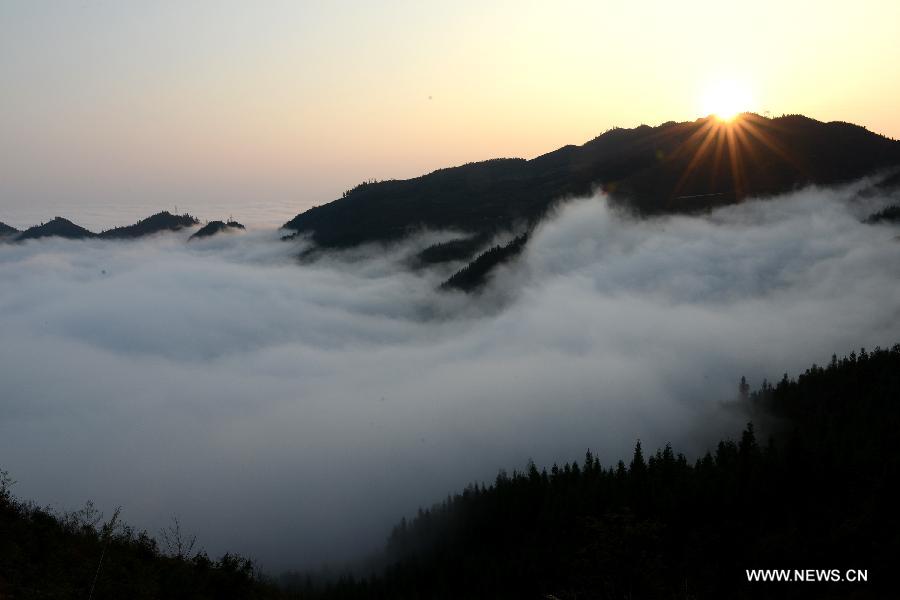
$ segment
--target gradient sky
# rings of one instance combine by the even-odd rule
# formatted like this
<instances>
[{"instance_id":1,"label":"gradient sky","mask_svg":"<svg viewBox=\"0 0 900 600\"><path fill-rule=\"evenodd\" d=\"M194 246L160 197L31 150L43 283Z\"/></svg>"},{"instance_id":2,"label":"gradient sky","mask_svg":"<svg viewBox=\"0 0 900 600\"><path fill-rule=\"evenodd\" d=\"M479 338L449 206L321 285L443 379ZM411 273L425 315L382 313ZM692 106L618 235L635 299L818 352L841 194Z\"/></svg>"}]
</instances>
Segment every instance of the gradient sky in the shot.
<instances>
[{"instance_id":1,"label":"gradient sky","mask_svg":"<svg viewBox=\"0 0 900 600\"><path fill-rule=\"evenodd\" d=\"M582 143L609 128L702 117L704 89L722 79L738 79L754 96L747 109L776 114L800 112L821 120L847 120L896 138L900 133L900 1L730 2L719 1L449 2L227 2L222 0L165 2L3 0L0 11L0 221L14 207L64 204L76 218L80 207L119 203L156 209L182 203L271 206L275 219L333 199L363 179L415 176L443 166L500 156L532 157L568 143Z\"/></svg>"}]
</instances>

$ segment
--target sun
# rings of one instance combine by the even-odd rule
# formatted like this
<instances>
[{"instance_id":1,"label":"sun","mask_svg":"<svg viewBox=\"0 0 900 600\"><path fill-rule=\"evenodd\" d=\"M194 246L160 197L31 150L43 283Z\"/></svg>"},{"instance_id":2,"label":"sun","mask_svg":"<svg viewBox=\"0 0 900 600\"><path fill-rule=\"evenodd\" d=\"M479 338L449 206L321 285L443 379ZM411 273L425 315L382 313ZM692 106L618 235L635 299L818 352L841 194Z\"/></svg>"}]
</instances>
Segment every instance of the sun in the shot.
<instances>
[{"instance_id":1,"label":"sun","mask_svg":"<svg viewBox=\"0 0 900 600\"><path fill-rule=\"evenodd\" d=\"M752 103L752 95L749 88L744 82L734 79L722 79L714 82L705 89L701 98L703 114L708 115L714 115L721 121L732 121L738 114L750 110Z\"/></svg>"}]
</instances>

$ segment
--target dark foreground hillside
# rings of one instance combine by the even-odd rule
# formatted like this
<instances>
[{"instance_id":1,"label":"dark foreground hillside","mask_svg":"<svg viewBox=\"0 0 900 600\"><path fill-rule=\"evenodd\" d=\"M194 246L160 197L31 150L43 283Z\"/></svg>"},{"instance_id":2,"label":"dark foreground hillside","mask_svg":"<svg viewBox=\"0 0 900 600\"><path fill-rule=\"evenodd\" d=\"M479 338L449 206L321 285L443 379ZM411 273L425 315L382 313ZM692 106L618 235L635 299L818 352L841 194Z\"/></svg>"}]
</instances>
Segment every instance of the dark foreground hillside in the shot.
<instances>
[{"instance_id":1,"label":"dark foreground hillside","mask_svg":"<svg viewBox=\"0 0 900 600\"><path fill-rule=\"evenodd\" d=\"M91 598L96 599L235 599L274 598L282 596L275 588L258 580L250 561L239 556L227 554L216 561L192 548L192 543L173 529L165 549L145 532L137 532L110 517L106 521L89 509L64 515L16 499L9 490L13 482L5 472L0 471L0 600Z\"/></svg>"},{"instance_id":2,"label":"dark foreground hillside","mask_svg":"<svg viewBox=\"0 0 900 600\"><path fill-rule=\"evenodd\" d=\"M821 367L813 366L795 380L786 378L751 393L743 380L739 389L743 406L759 424L760 434L750 425L733 440L724 440L698 460L689 460L670 446L650 452L638 443L628 461L606 461L588 452L582 460L545 469L530 464L523 472L500 473L491 485L474 485L395 527L384 552L351 575L325 579L314 574L286 574L281 591L256 577L251 562L229 554L214 562L177 534L170 536L164 552L153 538L87 512L60 516L12 497L7 474L0 472L0 598L89 598L107 598L187 598L414 599L449 598L594 599L851 598L892 597L894 562L900 554L900 495L895 484L900 474L900 347L859 352ZM868 582L748 583L746 569L820 569L844 576L847 570L865 570Z\"/></svg>"},{"instance_id":3,"label":"dark foreground hillside","mask_svg":"<svg viewBox=\"0 0 900 600\"><path fill-rule=\"evenodd\" d=\"M651 453L637 444L631 460L605 463L588 452L583 461L541 469L531 464L524 472L501 473L490 486L474 485L395 528L387 546L387 568L375 577L349 578L320 587L297 576L293 581L307 598L613 598L881 598L893 584L896 557L900 555L900 496L894 484L900 474L900 403L900 345L888 350L862 351L823 367L814 366L795 380L785 378L775 385L766 383L752 395L742 383L744 401L771 435L761 439L750 424L734 441L726 440L694 462L668 446ZM746 569L786 569L866 569L868 583L747 583Z\"/></svg>"}]
</instances>

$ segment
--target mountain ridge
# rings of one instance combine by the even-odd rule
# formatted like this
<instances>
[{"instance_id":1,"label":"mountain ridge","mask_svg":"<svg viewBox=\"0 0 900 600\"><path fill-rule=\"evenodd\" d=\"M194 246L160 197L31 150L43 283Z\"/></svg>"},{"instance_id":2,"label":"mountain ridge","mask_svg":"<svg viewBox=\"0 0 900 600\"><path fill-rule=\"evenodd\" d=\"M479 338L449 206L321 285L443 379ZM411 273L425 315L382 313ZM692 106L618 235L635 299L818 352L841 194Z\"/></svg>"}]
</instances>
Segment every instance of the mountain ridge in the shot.
<instances>
[{"instance_id":1,"label":"mountain ridge","mask_svg":"<svg viewBox=\"0 0 900 600\"><path fill-rule=\"evenodd\" d=\"M185 228L199 225L200 221L190 214L175 215L167 211L161 211L127 226L116 227L102 231L98 234L76 224L68 219L58 216L50 221L33 226L21 232L14 228L0 222L0 237L5 241L12 242L49 237L59 237L67 239L89 239L96 238L106 240L119 240L136 239L162 232L175 231Z\"/></svg>"},{"instance_id":2,"label":"mountain ridge","mask_svg":"<svg viewBox=\"0 0 900 600\"><path fill-rule=\"evenodd\" d=\"M0 238L16 235L20 232L18 230L0 221Z\"/></svg>"},{"instance_id":3,"label":"mountain ridge","mask_svg":"<svg viewBox=\"0 0 900 600\"><path fill-rule=\"evenodd\" d=\"M832 184L858 178L900 163L900 142L840 120L826 123L800 115L787 115L772 119L746 112L729 124L710 117L679 123L669 121L655 127L613 128L580 146L568 145L528 160L520 158L499 158L440 169L412 179L365 182L346 192L343 197L305 211L284 224L283 228L298 233L309 233L313 242L322 247L343 247L398 239L418 228L455 229L485 236L524 223L526 228L540 220L552 206L565 197L590 194L598 188L641 214L688 213L736 202L747 197L777 194L809 184Z\"/></svg>"},{"instance_id":4,"label":"mountain ridge","mask_svg":"<svg viewBox=\"0 0 900 600\"><path fill-rule=\"evenodd\" d=\"M50 221L26 229L15 237L15 241L23 241L31 239L38 239L46 237L60 237L68 239L85 239L97 237L97 234L77 225L71 221L62 217L57 216Z\"/></svg>"},{"instance_id":5,"label":"mountain ridge","mask_svg":"<svg viewBox=\"0 0 900 600\"><path fill-rule=\"evenodd\" d=\"M200 239L212 236L222 232L232 232L238 230L245 230L244 225L232 220L228 220L227 222L219 221L210 221L199 230L190 236L189 241Z\"/></svg>"},{"instance_id":6,"label":"mountain ridge","mask_svg":"<svg viewBox=\"0 0 900 600\"><path fill-rule=\"evenodd\" d=\"M199 224L199 220L189 214L175 215L167 211L162 211L130 225L112 228L99 233L99 237L106 239L131 239L166 231L175 231Z\"/></svg>"}]
</instances>

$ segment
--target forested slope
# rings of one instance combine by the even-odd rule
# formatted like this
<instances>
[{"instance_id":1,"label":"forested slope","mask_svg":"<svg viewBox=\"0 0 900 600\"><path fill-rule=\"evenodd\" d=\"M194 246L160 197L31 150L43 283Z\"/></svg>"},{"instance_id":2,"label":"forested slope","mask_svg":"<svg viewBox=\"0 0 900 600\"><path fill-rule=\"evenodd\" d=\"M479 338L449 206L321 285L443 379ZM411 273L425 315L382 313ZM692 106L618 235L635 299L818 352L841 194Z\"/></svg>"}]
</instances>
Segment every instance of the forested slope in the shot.
<instances>
[{"instance_id":1,"label":"forested slope","mask_svg":"<svg viewBox=\"0 0 900 600\"><path fill-rule=\"evenodd\" d=\"M502 473L488 486L474 485L395 527L387 546L388 569L374 577L342 580L319 589L307 588L305 597L350 598L715 598L806 597L829 598L876 597L892 584L893 561L900 553L899 497L894 485L900 472L900 452L896 437L900 422L900 345L888 350L862 351L822 367L814 366L794 380L785 378L749 394L746 384L741 385L744 401L768 431L760 437L751 424L733 440L725 440L694 461L669 446L648 453L639 442L628 461L604 461L588 452L582 460L545 469L530 464L523 472ZM869 583L747 583L745 570L761 568L802 569L867 569Z\"/></svg>"},{"instance_id":2,"label":"forested slope","mask_svg":"<svg viewBox=\"0 0 900 600\"><path fill-rule=\"evenodd\" d=\"M544 468L531 464L521 471L501 472L490 485L475 484L394 527L383 553L345 577L325 580L310 574L285 576L286 591L258 579L250 561L229 554L214 562L174 529L164 549L150 536L87 511L63 516L14 498L7 474L0 476L0 598L87 597L94 586L93 598L560 598L853 598L888 597L896 556L900 555L900 497L895 484L900 474L900 404L900 345L833 359L826 367L813 366L794 380L785 376L776 384L765 383L752 394L743 380L739 387L742 405L759 424L759 433L752 425L693 460L669 446L651 452L638 442L627 461L587 454L580 460ZM867 583L747 583L746 569L866 569Z\"/></svg>"}]
</instances>

